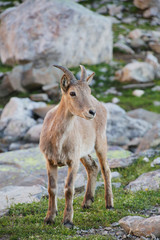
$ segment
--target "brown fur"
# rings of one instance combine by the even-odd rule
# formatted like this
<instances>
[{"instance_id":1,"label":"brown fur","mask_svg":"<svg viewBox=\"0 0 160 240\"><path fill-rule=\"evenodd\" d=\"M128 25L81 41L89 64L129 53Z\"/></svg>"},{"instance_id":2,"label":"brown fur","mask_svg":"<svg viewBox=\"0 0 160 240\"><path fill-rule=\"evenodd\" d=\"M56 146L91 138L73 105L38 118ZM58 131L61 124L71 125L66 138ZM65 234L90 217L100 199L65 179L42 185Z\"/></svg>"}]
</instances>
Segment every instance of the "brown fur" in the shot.
<instances>
[{"instance_id":1,"label":"brown fur","mask_svg":"<svg viewBox=\"0 0 160 240\"><path fill-rule=\"evenodd\" d=\"M113 200L109 166L106 157L107 151L106 128L107 115L105 107L92 96L88 83L93 76L93 74L86 79L85 69L81 65L82 71L81 80L72 79L72 75L67 75L66 71L61 80L62 97L59 105L49 111L44 121L40 139L40 148L46 158L47 163L48 177L49 207L47 215L45 219L47 223L53 222L57 211L56 200L57 170L57 166L68 165L68 174L65 186L65 197L66 201L63 222L67 227L72 226L73 212L73 204L72 206L74 191L74 183L78 169L80 160L86 169L88 177L87 189L82 206L88 208L93 201L95 191L95 187L98 169L97 165L93 159L89 155L92 151L95 148L100 164L105 186L105 192L106 208L110 208L113 207ZM75 92L76 96L70 96L71 92ZM96 111L96 116L92 114Z\"/></svg>"}]
</instances>

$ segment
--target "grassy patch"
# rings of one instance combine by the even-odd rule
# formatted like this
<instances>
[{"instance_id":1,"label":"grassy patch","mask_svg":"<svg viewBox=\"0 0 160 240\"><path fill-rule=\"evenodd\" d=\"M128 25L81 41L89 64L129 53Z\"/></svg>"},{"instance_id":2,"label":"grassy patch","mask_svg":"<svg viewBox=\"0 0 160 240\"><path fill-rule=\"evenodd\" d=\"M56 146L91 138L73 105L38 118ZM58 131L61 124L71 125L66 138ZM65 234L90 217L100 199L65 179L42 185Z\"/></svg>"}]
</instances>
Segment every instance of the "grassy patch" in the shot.
<instances>
[{"instance_id":1,"label":"grassy patch","mask_svg":"<svg viewBox=\"0 0 160 240\"><path fill-rule=\"evenodd\" d=\"M3 72L4 73L12 70L12 67L7 65L5 65L0 62L0 72Z\"/></svg>"},{"instance_id":2,"label":"grassy patch","mask_svg":"<svg viewBox=\"0 0 160 240\"><path fill-rule=\"evenodd\" d=\"M153 206L157 206L160 205L160 190L156 191L139 191L134 193L127 191L123 188L129 181L133 180L137 177L144 172L154 170L159 167L150 168L150 162L154 159L150 159L149 163L144 162L141 157L136 163L129 167L124 169L118 169L122 176L122 178L118 180L122 182L122 187L118 189L113 188L114 198L114 203L115 207L113 211L109 211L105 209L104 192L103 186L96 191L95 200L90 209L86 209L84 210L80 207L83 200L83 196L77 197L74 198L74 221L76 228L72 230L69 230L62 226L62 221L65 202L64 199L58 200L58 210L59 210L55 225L50 226L43 223L43 220L47 211L48 201L47 199L43 199L38 203L35 202L31 204L18 204L10 208L8 215L0 218L0 238L5 236L9 239L79 239L92 239L93 236L81 237L76 235L78 230L84 229L85 230L93 228L99 228L99 226L105 227L106 226L110 226L111 223L119 221L123 217L129 215L141 215L141 211L145 209L149 209ZM106 235L105 237L98 234L94 236L94 239L106 239ZM110 235L107 239L113 239Z\"/></svg>"},{"instance_id":3,"label":"grassy patch","mask_svg":"<svg viewBox=\"0 0 160 240\"><path fill-rule=\"evenodd\" d=\"M156 205L156 204L160 204L160 200L159 197L160 191L150 191L134 193L129 192L122 189L113 189L114 195L115 209L112 211L107 211L105 208L104 195L104 191L102 187L96 192L95 201L92 206L89 210L83 210L81 207L82 197L76 197L74 200L74 223L78 229L84 229L97 228L100 226L110 226L111 223L118 221L123 217L129 215L133 215L141 210L149 208ZM38 203L26 204L19 204L11 208L8 216L0 218L0 237L7 236L11 239L47 239L51 238L56 239L66 239L69 237L73 237L76 233L76 229L72 230L69 230L64 227L61 222L63 217L64 203L63 199L58 201L59 216L57 216L55 225L51 226L43 224L43 219L47 210L48 200L44 199ZM97 239L103 239L103 237L97 235ZM80 239L78 237L73 239Z\"/></svg>"}]
</instances>

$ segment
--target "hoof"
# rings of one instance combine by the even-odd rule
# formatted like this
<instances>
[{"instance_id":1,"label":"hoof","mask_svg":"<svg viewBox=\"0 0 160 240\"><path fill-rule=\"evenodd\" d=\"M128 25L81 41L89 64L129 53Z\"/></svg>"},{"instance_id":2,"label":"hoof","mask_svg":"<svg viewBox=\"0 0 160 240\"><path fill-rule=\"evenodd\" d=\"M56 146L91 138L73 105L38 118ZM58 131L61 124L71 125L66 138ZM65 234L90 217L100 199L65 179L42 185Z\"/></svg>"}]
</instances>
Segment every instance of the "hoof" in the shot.
<instances>
[{"instance_id":1,"label":"hoof","mask_svg":"<svg viewBox=\"0 0 160 240\"><path fill-rule=\"evenodd\" d=\"M72 222L68 221L67 221L63 223L65 227L69 229L73 229L74 228L74 224Z\"/></svg>"},{"instance_id":2,"label":"hoof","mask_svg":"<svg viewBox=\"0 0 160 240\"><path fill-rule=\"evenodd\" d=\"M88 209L92 206L91 205L94 201L94 197L90 198L92 199L89 199L83 203L82 204L82 208L85 209L85 208Z\"/></svg>"},{"instance_id":3,"label":"hoof","mask_svg":"<svg viewBox=\"0 0 160 240\"><path fill-rule=\"evenodd\" d=\"M86 204L82 204L82 208L85 209L89 209L91 207Z\"/></svg>"},{"instance_id":4,"label":"hoof","mask_svg":"<svg viewBox=\"0 0 160 240\"><path fill-rule=\"evenodd\" d=\"M106 206L106 209L111 210L111 211L114 210L114 207L110 206Z\"/></svg>"},{"instance_id":5,"label":"hoof","mask_svg":"<svg viewBox=\"0 0 160 240\"><path fill-rule=\"evenodd\" d=\"M53 217L47 217L44 219L44 223L51 225L51 224L55 224L55 221L51 218Z\"/></svg>"}]
</instances>

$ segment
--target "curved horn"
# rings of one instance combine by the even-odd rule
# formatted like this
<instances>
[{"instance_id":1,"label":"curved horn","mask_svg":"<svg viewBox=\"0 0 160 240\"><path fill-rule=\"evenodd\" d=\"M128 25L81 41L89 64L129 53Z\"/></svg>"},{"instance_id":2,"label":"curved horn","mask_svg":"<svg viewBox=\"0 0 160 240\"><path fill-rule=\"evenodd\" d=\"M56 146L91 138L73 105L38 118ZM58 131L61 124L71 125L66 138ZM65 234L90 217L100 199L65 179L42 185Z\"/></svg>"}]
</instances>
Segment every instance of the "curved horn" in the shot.
<instances>
[{"instance_id":1,"label":"curved horn","mask_svg":"<svg viewBox=\"0 0 160 240\"><path fill-rule=\"evenodd\" d=\"M62 66L56 65L52 65L55 67L60 69L64 72L68 79L69 77L70 80L74 80L75 78L71 71L70 71L66 68Z\"/></svg>"},{"instance_id":2,"label":"curved horn","mask_svg":"<svg viewBox=\"0 0 160 240\"><path fill-rule=\"evenodd\" d=\"M81 71L81 76L80 81L85 81L87 78L87 73L85 67L82 65L80 65Z\"/></svg>"}]
</instances>

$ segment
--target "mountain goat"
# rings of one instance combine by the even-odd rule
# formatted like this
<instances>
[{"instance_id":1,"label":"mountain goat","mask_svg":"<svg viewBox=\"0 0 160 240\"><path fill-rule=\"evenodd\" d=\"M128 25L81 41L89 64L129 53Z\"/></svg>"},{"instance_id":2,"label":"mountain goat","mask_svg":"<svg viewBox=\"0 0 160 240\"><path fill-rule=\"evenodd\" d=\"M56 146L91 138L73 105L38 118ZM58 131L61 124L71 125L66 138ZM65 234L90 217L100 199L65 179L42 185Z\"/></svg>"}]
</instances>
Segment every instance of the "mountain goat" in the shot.
<instances>
[{"instance_id":1,"label":"mountain goat","mask_svg":"<svg viewBox=\"0 0 160 240\"><path fill-rule=\"evenodd\" d=\"M57 213L57 202L56 198L57 192L57 172L58 166L68 165L68 174L65 185L65 209L64 211L63 224L70 229L73 225L73 206L74 184L80 161L81 161L87 171L88 179L86 191L82 205L83 208L89 208L94 199L95 190L98 167L96 163L89 154L95 149L100 165L102 174L104 179L105 195L106 208L113 208L113 200L110 169L106 159L107 151L106 126L107 114L105 107L91 95L91 91L88 85L92 80L94 73L87 77L86 69L81 65L81 76L80 80L77 80L72 73L65 67L54 65L56 67L60 69L64 72L60 84L62 92L62 97L59 105L49 111L45 118L40 139L40 148L46 159L47 164L48 182L49 202L48 211L45 220L46 223L54 223L54 220Z\"/></svg>"}]
</instances>

